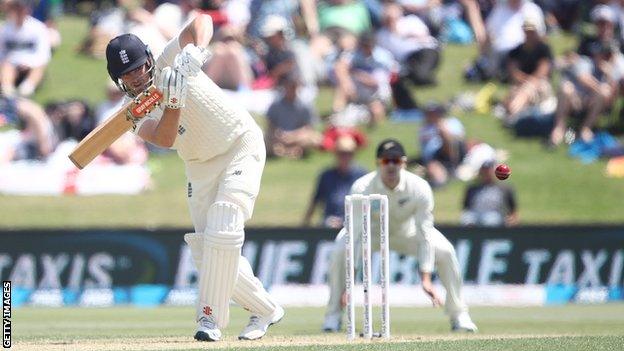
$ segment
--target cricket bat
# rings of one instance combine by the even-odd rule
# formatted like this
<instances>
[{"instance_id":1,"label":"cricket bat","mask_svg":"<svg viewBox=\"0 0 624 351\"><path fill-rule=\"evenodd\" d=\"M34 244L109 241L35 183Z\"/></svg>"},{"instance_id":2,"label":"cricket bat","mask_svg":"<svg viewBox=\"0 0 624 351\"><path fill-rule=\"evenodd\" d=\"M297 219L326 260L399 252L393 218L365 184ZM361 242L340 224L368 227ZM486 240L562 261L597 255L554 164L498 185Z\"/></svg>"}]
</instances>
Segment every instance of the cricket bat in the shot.
<instances>
[{"instance_id":1,"label":"cricket bat","mask_svg":"<svg viewBox=\"0 0 624 351\"><path fill-rule=\"evenodd\" d=\"M79 169L83 169L96 157L102 153L114 142L119 138L133 126L133 120L137 118L143 118L148 113L160 104L163 94L153 85L134 99L125 104L122 108L88 134L76 147L68 157Z\"/></svg>"}]
</instances>

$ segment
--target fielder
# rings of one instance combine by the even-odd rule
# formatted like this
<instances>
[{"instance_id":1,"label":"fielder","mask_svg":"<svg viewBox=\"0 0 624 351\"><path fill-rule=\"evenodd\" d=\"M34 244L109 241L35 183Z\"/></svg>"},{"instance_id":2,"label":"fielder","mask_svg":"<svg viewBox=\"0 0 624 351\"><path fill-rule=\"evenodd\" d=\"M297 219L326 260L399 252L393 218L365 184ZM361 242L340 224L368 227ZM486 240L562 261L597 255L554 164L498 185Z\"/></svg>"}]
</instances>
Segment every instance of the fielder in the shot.
<instances>
[{"instance_id":1,"label":"fielder","mask_svg":"<svg viewBox=\"0 0 624 351\"><path fill-rule=\"evenodd\" d=\"M476 332L477 328L469 316L467 307L463 302L461 296L462 281L454 247L433 225L433 196L431 188L426 181L404 169L407 159L402 145L396 140L388 139L381 142L377 149L377 170L370 173L356 180L351 189L351 194L378 194L387 195L389 207L389 241L390 249L402 254L418 257L423 289L430 297L435 307L443 304L432 284L432 273L435 267L446 292L445 311L450 316L452 331L463 331ZM345 244L346 236L344 228L338 235L335 242L336 246L332 255L329 275L330 297L323 327L325 332L335 332L341 330L342 318L342 298L345 288ZM371 235L372 247L379 247L379 235ZM371 233L379 233L378 221L372 222ZM354 232L355 247L361 247L358 242L362 232ZM379 216L373 205L371 217ZM357 211L352 218L359 218ZM361 206L354 206L354 211L358 210ZM355 249L356 254L362 251Z\"/></svg>"},{"instance_id":2,"label":"fielder","mask_svg":"<svg viewBox=\"0 0 624 351\"><path fill-rule=\"evenodd\" d=\"M115 38L108 44L106 52L108 74L131 99L155 82L163 94L163 103L134 124L133 132L152 144L177 150L180 157L184 160L188 182L188 201L195 232L184 235L199 273L199 291L197 309L197 329L194 338L201 341L218 341L229 320L229 304L231 299L252 313L249 323L240 335L239 339L259 339L265 334L269 325L279 322L285 311L274 301L254 275L249 262L240 254L244 238L244 224L252 215L255 200L258 194L265 161L265 147L261 130L247 111L228 99L220 89L202 72L201 67L209 57L208 45L214 32L211 16L200 14L185 25L181 32L167 44L162 54L155 59L145 44L137 36L126 34Z\"/></svg>"}]
</instances>

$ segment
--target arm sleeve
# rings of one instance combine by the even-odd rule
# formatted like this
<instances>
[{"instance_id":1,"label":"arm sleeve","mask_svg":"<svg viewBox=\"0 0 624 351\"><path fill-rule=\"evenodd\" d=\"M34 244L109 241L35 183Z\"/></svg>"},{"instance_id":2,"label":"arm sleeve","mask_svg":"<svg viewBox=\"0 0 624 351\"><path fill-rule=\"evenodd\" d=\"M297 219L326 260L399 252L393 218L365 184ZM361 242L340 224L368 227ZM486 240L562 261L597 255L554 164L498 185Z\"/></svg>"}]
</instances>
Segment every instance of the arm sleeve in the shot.
<instances>
[{"instance_id":1,"label":"arm sleeve","mask_svg":"<svg viewBox=\"0 0 624 351\"><path fill-rule=\"evenodd\" d=\"M435 256L433 247L431 241L432 233L435 229L433 225L433 213L434 203L433 194L430 186L424 180L417 188L415 196L416 196L418 203L417 209L415 214L416 236L418 243L418 256L420 271L427 273L432 272L434 268Z\"/></svg>"},{"instance_id":2,"label":"arm sleeve","mask_svg":"<svg viewBox=\"0 0 624 351\"><path fill-rule=\"evenodd\" d=\"M318 179L316 188L314 196L314 202L317 203L320 201L326 201L326 199L322 198L321 197L326 194L325 187L325 174L327 173L322 173L319 177Z\"/></svg>"},{"instance_id":3,"label":"arm sleeve","mask_svg":"<svg viewBox=\"0 0 624 351\"><path fill-rule=\"evenodd\" d=\"M169 41L166 45L163 51L160 55L156 60L156 65L159 69L163 69L164 67L173 66L176 55L182 51L179 44L179 36L176 36Z\"/></svg>"}]
</instances>

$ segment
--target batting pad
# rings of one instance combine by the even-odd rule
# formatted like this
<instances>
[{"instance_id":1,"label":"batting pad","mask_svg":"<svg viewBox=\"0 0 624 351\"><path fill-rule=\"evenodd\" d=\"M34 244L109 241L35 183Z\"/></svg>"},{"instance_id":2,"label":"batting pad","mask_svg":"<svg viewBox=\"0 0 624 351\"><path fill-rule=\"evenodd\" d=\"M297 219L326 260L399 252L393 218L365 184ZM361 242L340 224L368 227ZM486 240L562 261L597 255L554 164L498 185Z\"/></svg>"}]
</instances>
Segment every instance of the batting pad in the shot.
<instances>
[{"instance_id":1,"label":"batting pad","mask_svg":"<svg viewBox=\"0 0 624 351\"><path fill-rule=\"evenodd\" d=\"M254 275L251 267L248 261L245 257L241 256L240 258L238 279L235 286L232 298L238 304L255 315L263 317L268 317L272 315L276 309L277 305L265 289L262 284Z\"/></svg>"},{"instance_id":2,"label":"batting pad","mask_svg":"<svg viewBox=\"0 0 624 351\"><path fill-rule=\"evenodd\" d=\"M251 267L248 261L244 256L240 256L239 265L238 277L233 291L232 300L245 309L256 315L265 317L271 315L274 311L277 305L266 291L259 280L254 275ZM185 242L189 245L194 263L198 267L202 264L203 241L202 234L193 233L189 233L184 236Z\"/></svg>"},{"instance_id":3,"label":"batting pad","mask_svg":"<svg viewBox=\"0 0 624 351\"><path fill-rule=\"evenodd\" d=\"M203 250L203 238L202 234L194 233L188 233L184 235L184 239L190 249L193 261L198 271L201 266L202 262ZM199 301L196 301L196 312L197 310L196 320L199 320L200 316Z\"/></svg>"},{"instance_id":4,"label":"batting pad","mask_svg":"<svg viewBox=\"0 0 624 351\"><path fill-rule=\"evenodd\" d=\"M199 302L200 313L205 317L213 320L219 328L225 328L229 321L229 304L237 279L242 245L244 240L243 221L243 215L238 205L226 202L217 202L211 206L208 212L208 226L203 239L203 246L202 263L199 269Z\"/></svg>"}]
</instances>

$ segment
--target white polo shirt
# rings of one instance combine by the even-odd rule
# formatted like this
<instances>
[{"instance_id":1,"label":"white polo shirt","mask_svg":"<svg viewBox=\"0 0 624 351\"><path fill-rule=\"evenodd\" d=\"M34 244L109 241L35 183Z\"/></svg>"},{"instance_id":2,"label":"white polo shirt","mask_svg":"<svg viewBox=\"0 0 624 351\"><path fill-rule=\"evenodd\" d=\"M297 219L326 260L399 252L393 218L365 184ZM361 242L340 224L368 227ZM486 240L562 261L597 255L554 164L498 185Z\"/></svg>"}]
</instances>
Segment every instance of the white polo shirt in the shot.
<instances>
[{"instance_id":1,"label":"white polo shirt","mask_svg":"<svg viewBox=\"0 0 624 351\"><path fill-rule=\"evenodd\" d=\"M438 232L433 223L433 216L434 200L431 187L423 178L405 170L401 170L399 183L394 189L390 189L384 185L379 174L375 170L356 180L351 189L351 194L380 194L388 196L389 212L389 234L391 244L393 237L414 239L418 245L417 253L421 272L432 272L434 267L434 253L432 247L432 239L442 234ZM379 207L374 202L371 210L373 218L377 218ZM378 230L376 221L372 221L373 231Z\"/></svg>"},{"instance_id":2,"label":"white polo shirt","mask_svg":"<svg viewBox=\"0 0 624 351\"><path fill-rule=\"evenodd\" d=\"M51 50L48 31L46 25L31 16L28 16L24 21L23 26L17 27L12 21L6 21L0 29L0 60L5 60L14 65L18 65L33 68L42 66L48 64L51 58Z\"/></svg>"}]
</instances>

